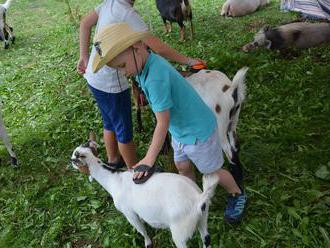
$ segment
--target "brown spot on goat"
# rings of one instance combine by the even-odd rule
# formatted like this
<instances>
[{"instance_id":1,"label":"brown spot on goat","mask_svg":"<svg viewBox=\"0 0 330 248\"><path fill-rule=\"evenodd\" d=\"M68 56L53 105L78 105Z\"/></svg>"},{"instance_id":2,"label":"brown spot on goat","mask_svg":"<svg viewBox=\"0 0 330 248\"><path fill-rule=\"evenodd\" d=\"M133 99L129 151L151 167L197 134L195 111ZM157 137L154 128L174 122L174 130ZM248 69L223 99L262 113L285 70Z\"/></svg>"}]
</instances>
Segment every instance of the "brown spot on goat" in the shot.
<instances>
[{"instance_id":1,"label":"brown spot on goat","mask_svg":"<svg viewBox=\"0 0 330 248\"><path fill-rule=\"evenodd\" d=\"M215 107L215 109L216 113L220 114L221 110L221 108L219 104L218 103Z\"/></svg>"},{"instance_id":2,"label":"brown spot on goat","mask_svg":"<svg viewBox=\"0 0 330 248\"><path fill-rule=\"evenodd\" d=\"M225 92L231 87L228 85L224 85L222 89L223 92Z\"/></svg>"}]
</instances>

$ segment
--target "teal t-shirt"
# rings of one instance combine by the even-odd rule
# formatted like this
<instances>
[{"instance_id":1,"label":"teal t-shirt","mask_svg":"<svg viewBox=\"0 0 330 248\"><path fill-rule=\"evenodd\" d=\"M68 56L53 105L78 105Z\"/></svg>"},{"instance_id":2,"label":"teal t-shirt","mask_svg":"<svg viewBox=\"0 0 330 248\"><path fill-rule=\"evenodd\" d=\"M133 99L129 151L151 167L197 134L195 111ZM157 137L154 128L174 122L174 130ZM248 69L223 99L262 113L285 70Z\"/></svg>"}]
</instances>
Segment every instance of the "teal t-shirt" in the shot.
<instances>
[{"instance_id":1,"label":"teal t-shirt","mask_svg":"<svg viewBox=\"0 0 330 248\"><path fill-rule=\"evenodd\" d=\"M169 130L174 139L183 144L195 144L197 139L202 141L206 141L213 131L216 125L216 119L213 113L190 84L164 59L160 56L153 53L150 53L149 57L143 69L136 78L145 94L154 113L155 112L162 112L168 110L170 111L170 117Z\"/></svg>"}]
</instances>

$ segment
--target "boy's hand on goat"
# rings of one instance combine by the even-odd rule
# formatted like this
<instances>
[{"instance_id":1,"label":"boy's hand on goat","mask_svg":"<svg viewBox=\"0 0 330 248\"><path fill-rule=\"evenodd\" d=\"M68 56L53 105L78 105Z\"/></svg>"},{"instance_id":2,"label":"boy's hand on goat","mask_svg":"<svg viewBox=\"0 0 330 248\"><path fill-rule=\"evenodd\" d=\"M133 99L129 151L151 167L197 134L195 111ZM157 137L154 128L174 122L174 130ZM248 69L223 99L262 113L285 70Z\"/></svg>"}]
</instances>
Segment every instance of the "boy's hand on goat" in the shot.
<instances>
[{"instance_id":1,"label":"boy's hand on goat","mask_svg":"<svg viewBox=\"0 0 330 248\"><path fill-rule=\"evenodd\" d=\"M140 165L145 165L151 167L153 166L153 162L152 164L151 161L146 158L145 158L141 160L137 163L137 164L133 166L133 170L134 169ZM133 179L139 179L143 177L148 175L148 174L147 170L146 172L135 172L133 176Z\"/></svg>"},{"instance_id":2,"label":"boy's hand on goat","mask_svg":"<svg viewBox=\"0 0 330 248\"><path fill-rule=\"evenodd\" d=\"M192 66L199 64L204 64L202 65L207 66L207 62L201 59L197 58L189 58L187 62L187 65Z\"/></svg>"}]
</instances>

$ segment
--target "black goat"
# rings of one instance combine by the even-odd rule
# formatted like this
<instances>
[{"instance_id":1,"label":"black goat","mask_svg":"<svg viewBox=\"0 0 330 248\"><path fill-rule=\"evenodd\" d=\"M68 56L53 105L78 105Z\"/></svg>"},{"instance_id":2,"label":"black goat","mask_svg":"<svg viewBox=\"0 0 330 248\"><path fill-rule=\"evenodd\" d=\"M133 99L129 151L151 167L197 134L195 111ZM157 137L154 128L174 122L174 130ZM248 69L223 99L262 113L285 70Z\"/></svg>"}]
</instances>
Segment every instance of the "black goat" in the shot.
<instances>
[{"instance_id":1,"label":"black goat","mask_svg":"<svg viewBox=\"0 0 330 248\"><path fill-rule=\"evenodd\" d=\"M192 12L191 7L188 0L156 0L156 4L164 23L165 29L167 33L172 31L171 30L172 26L172 22L177 22L180 27L180 41L183 41L185 38L185 30L184 21L189 21L191 26L190 33L190 35L191 39L193 35ZM169 21L169 26L167 22L167 21Z\"/></svg>"}]
</instances>

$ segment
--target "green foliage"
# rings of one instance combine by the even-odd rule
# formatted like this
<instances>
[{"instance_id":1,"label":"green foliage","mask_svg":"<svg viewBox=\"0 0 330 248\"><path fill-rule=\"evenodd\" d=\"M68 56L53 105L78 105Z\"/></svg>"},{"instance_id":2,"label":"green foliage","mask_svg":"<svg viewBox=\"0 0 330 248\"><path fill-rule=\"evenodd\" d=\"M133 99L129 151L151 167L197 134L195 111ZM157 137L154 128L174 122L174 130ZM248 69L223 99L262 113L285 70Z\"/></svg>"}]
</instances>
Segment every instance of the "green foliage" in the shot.
<instances>
[{"instance_id":1,"label":"green foliage","mask_svg":"<svg viewBox=\"0 0 330 248\"><path fill-rule=\"evenodd\" d=\"M183 53L206 60L210 68L220 69L231 78L238 69L246 65L250 67L247 80L248 96L242 111L238 130L241 142L241 157L246 173L245 183L249 199L249 205L243 223L237 227L223 224L223 211L225 204L225 192L219 187L210 209L209 230L214 247L322 247L330 247L330 191L329 187L330 161L329 155L330 89L329 81L330 61L330 49L329 45L297 52L295 56L286 58L275 52L262 49L246 54L239 49L252 39L255 32L265 24L276 25L296 19L296 14L280 13L278 1L272 1L271 5L249 16L233 19L219 17L219 9L222 1L207 0L193 1L194 21L196 30L194 39L179 43L179 29L174 23L172 33L164 36L162 23L153 0L137 1L136 6L154 33ZM48 1L23 0L14 2L8 14L8 21L15 27L17 42L8 50L0 49L0 94L4 104L2 112L21 165L17 170L11 169L5 147L0 146L1 165L0 170L0 247L143 247L143 240L107 198L108 194L95 182L89 183L85 176L73 171L68 164L71 153L76 146L86 141L90 129L96 131L99 137L102 133L102 122L96 106L83 79L76 74L75 67L79 52L78 41L77 18L95 7L95 1ZM150 112L147 108L143 113L145 131L134 135L140 157L144 156L155 124ZM167 230L150 230L156 247L175 247ZM160 156L158 162L168 170L173 170L172 157ZM197 233L189 243L189 247L203 247Z\"/></svg>"}]
</instances>

